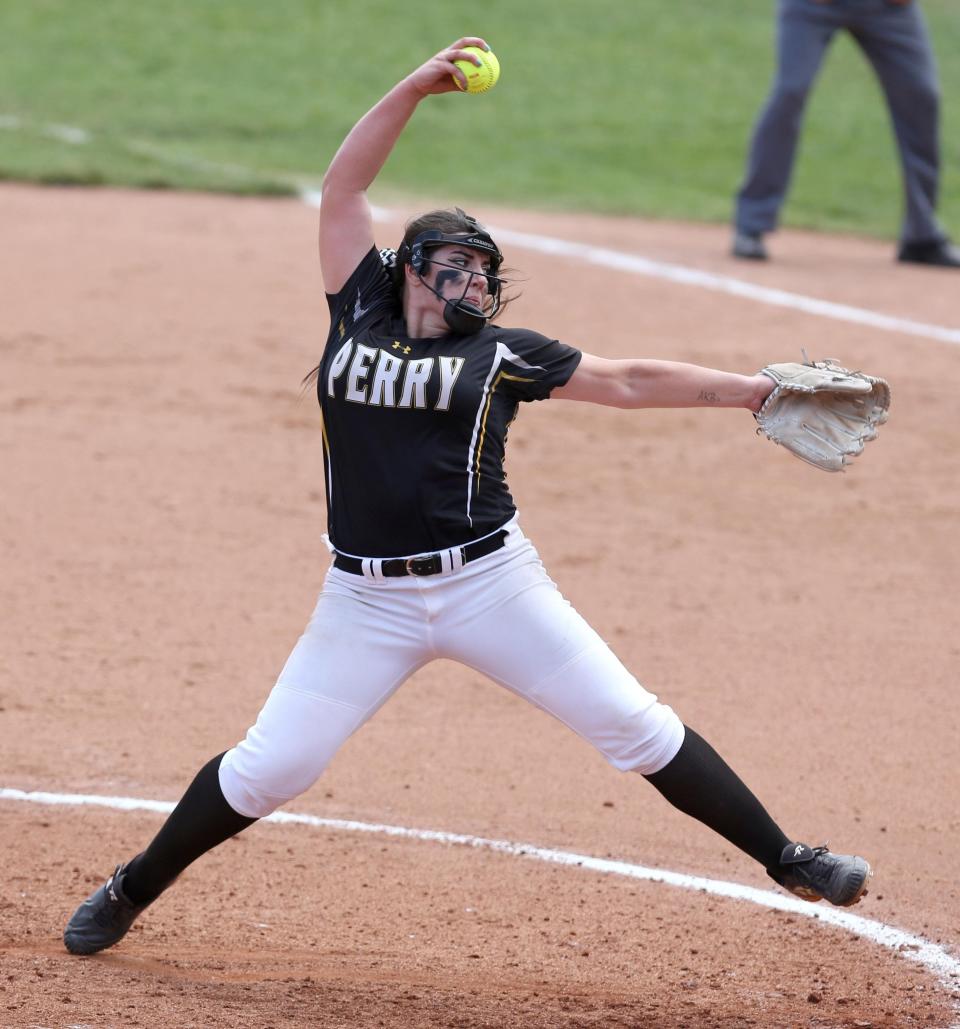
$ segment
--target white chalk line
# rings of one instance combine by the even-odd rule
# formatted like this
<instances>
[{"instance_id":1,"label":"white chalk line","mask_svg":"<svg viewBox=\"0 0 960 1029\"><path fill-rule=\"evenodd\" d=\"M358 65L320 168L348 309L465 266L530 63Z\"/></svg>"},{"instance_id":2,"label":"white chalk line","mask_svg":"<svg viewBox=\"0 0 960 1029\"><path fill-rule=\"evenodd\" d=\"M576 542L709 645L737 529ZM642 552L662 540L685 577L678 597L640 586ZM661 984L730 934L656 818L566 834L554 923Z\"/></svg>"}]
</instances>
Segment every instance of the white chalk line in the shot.
<instances>
[{"instance_id":1,"label":"white chalk line","mask_svg":"<svg viewBox=\"0 0 960 1029\"><path fill-rule=\"evenodd\" d=\"M498 239L522 248L686 286L720 293L775 307L786 308L810 315L895 333L960 345L960 329L886 315L872 310L825 300L785 290L766 287L740 279L601 247L490 226ZM308 185L312 176L272 171L260 171L244 166L210 161L187 154L173 153L154 143L129 139L116 139L115 143L134 153L162 162L205 171L216 171L234 176L272 178L297 190L303 201L312 206L319 206L319 192ZM0 130L30 131L74 145L93 142L94 135L81 127L55 124L32 124L15 115L0 115ZM387 209L374 207L374 218L379 221L395 221L397 216Z\"/></svg>"},{"instance_id":2,"label":"white chalk line","mask_svg":"<svg viewBox=\"0 0 960 1029\"><path fill-rule=\"evenodd\" d=\"M800 915L849 931L895 952L929 970L945 988L953 991L960 987L960 962L938 944L890 925L860 917L843 910L817 907L793 897L725 881L711 879L619 861L541 847L534 844L492 839L464 834L347 820L323 818L306 814L276 812L262 821L286 824L296 824L331 830L372 834L473 848L606 874L610 874L703 892L719 897L749 902L764 907ZM97 806L126 811L146 811L167 814L176 806L171 802L127 797L57 793L0 788L0 799L56 806Z\"/></svg>"},{"instance_id":3,"label":"white chalk line","mask_svg":"<svg viewBox=\"0 0 960 1029\"><path fill-rule=\"evenodd\" d=\"M947 343L960 344L960 330L887 315L871 310L759 285L735 278L596 246L517 231L490 225L490 230L497 240L540 253L583 261L591 264L738 297L771 306L791 309L807 314L891 332L920 337ZM320 207L320 195L316 190L304 189L300 195L304 202L313 207ZM399 216L384 208L372 207L373 218L378 221L394 221Z\"/></svg>"}]
</instances>

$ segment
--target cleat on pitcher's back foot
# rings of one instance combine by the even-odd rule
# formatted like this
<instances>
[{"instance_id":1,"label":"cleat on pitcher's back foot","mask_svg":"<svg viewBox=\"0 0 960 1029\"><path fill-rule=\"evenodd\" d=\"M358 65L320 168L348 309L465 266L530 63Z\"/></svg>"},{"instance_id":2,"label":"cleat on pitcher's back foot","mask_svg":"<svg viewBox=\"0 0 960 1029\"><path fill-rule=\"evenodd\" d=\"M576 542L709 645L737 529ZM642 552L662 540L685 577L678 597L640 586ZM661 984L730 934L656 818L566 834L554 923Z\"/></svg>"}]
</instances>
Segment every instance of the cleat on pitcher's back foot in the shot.
<instances>
[{"instance_id":1,"label":"cleat on pitcher's back foot","mask_svg":"<svg viewBox=\"0 0 960 1029\"><path fill-rule=\"evenodd\" d=\"M67 950L74 954L87 955L101 951L120 941L126 934L135 920L149 904L136 905L127 898L122 889L124 866L119 864L104 885L100 887L77 908L64 930L63 939Z\"/></svg>"},{"instance_id":2,"label":"cleat on pitcher's back foot","mask_svg":"<svg viewBox=\"0 0 960 1029\"><path fill-rule=\"evenodd\" d=\"M816 902L825 899L836 906L847 907L856 904L867 892L868 881L872 874L869 863L861 857L830 853L826 846L811 848L803 844L795 843L787 846L782 853L778 867L767 870L770 877L791 893L807 901Z\"/></svg>"}]
</instances>

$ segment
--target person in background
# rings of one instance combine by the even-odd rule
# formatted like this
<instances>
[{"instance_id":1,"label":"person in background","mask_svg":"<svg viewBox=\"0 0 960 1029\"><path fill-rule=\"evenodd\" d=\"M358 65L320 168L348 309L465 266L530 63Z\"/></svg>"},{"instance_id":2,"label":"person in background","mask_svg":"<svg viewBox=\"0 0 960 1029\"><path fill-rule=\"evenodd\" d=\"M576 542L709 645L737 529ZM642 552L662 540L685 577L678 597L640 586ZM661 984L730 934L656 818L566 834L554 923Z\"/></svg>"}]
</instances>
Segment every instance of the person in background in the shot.
<instances>
[{"instance_id":1,"label":"person in background","mask_svg":"<svg viewBox=\"0 0 960 1029\"><path fill-rule=\"evenodd\" d=\"M779 0L777 22L777 68L772 90L754 128L744 179L736 196L732 253L740 259L765 260L769 257L763 236L775 229L788 189L806 100L830 42L840 29L850 32L878 75L886 98L901 159L905 193L905 210L897 253L898 261L960 269L960 248L953 245L936 218L940 166L939 125L940 94L936 66L924 19L916 0Z\"/></svg>"}]
</instances>

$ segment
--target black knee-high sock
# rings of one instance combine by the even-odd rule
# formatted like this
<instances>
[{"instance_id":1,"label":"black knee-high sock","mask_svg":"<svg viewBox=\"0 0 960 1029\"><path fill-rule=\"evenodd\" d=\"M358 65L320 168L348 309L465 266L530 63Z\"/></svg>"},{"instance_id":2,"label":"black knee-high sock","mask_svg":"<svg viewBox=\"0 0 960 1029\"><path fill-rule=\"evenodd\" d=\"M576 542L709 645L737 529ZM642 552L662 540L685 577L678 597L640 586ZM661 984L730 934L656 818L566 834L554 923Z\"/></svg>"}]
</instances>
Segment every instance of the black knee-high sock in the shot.
<instances>
[{"instance_id":1,"label":"black knee-high sock","mask_svg":"<svg viewBox=\"0 0 960 1029\"><path fill-rule=\"evenodd\" d=\"M219 784L218 770L223 753L208 762L198 773L176 807L146 850L129 862L122 881L123 892L135 905L151 902L193 861L220 843L236 834L257 820L239 814L227 803Z\"/></svg>"},{"instance_id":2,"label":"black knee-high sock","mask_svg":"<svg viewBox=\"0 0 960 1029\"><path fill-rule=\"evenodd\" d=\"M790 842L750 790L708 743L689 727L685 727L685 738L676 756L660 771L645 776L673 806L702 822L769 869L778 865L782 851Z\"/></svg>"}]
</instances>

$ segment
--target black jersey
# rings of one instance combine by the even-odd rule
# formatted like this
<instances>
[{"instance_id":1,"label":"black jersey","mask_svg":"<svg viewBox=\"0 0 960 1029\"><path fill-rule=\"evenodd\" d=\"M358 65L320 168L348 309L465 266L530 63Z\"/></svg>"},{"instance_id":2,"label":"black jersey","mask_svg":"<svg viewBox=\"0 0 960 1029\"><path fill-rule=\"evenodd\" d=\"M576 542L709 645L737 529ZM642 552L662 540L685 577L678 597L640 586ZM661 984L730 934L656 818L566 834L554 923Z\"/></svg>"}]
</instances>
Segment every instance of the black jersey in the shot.
<instances>
[{"instance_id":1,"label":"black jersey","mask_svg":"<svg viewBox=\"0 0 960 1029\"><path fill-rule=\"evenodd\" d=\"M318 394L322 412L329 536L336 549L356 556L395 557L458 546L494 531L516 513L503 470L507 432L521 401L546 399L553 388L567 382L581 359L581 352L532 331L485 326L479 333L422 339L408 338L389 278L376 249L370 250L338 294L327 294L332 324L319 369Z\"/></svg>"}]
</instances>

